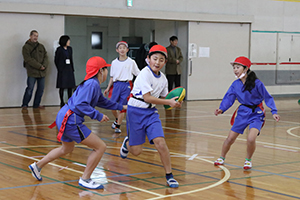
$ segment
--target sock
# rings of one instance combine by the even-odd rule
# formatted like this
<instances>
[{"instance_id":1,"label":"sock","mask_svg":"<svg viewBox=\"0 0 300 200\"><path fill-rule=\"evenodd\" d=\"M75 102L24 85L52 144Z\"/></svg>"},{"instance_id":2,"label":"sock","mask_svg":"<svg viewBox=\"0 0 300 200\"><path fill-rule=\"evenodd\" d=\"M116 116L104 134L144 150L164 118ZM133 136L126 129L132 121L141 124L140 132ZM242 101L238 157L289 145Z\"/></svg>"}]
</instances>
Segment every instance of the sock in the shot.
<instances>
[{"instance_id":1,"label":"sock","mask_svg":"<svg viewBox=\"0 0 300 200\"><path fill-rule=\"evenodd\" d=\"M82 180L88 183L91 181L91 178L87 179L80 178L82 179Z\"/></svg>"},{"instance_id":2,"label":"sock","mask_svg":"<svg viewBox=\"0 0 300 200\"><path fill-rule=\"evenodd\" d=\"M225 158L221 156L219 157L224 160L225 160Z\"/></svg>"},{"instance_id":3,"label":"sock","mask_svg":"<svg viewBox=\"0 0 300 200\"><path fill-rule=\"evenodd\" d=\"M120 129L120 127L121 125L116 124L116 128Z\"/></svg>"},{"instance_id":4,"label":"sock","mask_svg":"<svg viewBox=\"0 0 300 200\"><path fill-rule=\"evenodd\" d=\"M117 117L114 123L117 124L118 120L118 119Z\"/></svg>"},{"instance_id":5,"label":"sock","mask_svg":"<svg viewBox=\"0 0 300 200\"><path fill-rule=\"evenodd\" d=\"M166 173L166 179L169 180L171 178L173 178L173 174L172 173L168 173L167 175Z\"/></svg>"},{"instance_id":6,"label":"sock","mask_svg":"<svg viewBox=\"0 0 300 200\"><path fill-rule=\"evenodd\" d=\"M245 160L251 162L251 159L246 158Z\"/></svg>"},{"instance_id":7,"label":"sock","mask_svg":"<svg viewBox=\"0 0 300 200\"><path fill-rule=\"evenodd\" d=\"M36 165L38 171L40 172L42 168L40 168Z\"/></svg>"}]
</instances>

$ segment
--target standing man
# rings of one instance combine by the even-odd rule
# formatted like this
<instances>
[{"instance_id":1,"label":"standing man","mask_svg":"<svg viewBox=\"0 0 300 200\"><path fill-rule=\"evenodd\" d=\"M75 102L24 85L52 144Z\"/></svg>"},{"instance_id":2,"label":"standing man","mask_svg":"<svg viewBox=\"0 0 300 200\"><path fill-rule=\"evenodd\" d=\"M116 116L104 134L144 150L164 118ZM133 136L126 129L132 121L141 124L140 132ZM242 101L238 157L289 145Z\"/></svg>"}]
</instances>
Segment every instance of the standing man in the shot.
<instances>
[{"instance_id":1,"label":"standing man","mask_svg":"<svg viewBox=\"0 0 300 200\"><path fill-rule=\"evenodd\" d=\"M46 70L48 66L48 60L47 53L45 48L42 44L38 42L38 38L39 34L35 29L30 32L30 38L27 40L22 49L22 53L24 61L24 66L27 71L27 86L23 97L22 108L26 110L31 99L35 82L37 82L37 87L33 104L33 108L42 108L40 104L44 89L45 82Z\"/></svg>"},{"instance_id":2,"label":"standing man","mask_svg":"<svg viewBox=\"0 0 300 200\"><path fill-rule=\"evenodd\" d=\"M167 47L166 47L168 55L168 59L166 65L166 75L168 82L168 89L170 92L173 88L173 84L175 81L175 87L179 87L181 84L180 85L181 73L181 67L180 63L182 62L183 58L181 50L178 46L177 48L178 40L177 36L173 36L171 37L170 38L170 45Z\"/></svg>"}]
</instances>

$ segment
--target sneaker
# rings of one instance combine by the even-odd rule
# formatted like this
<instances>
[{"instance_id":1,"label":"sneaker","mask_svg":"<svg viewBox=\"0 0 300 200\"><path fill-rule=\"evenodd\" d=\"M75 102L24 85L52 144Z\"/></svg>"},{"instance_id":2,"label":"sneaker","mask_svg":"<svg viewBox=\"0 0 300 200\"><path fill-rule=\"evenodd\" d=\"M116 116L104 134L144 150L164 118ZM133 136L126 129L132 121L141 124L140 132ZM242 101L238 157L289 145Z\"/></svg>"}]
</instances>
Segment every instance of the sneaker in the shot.
<instances>
[{"instance_id":1,"label":"sneaker","mask_svg":"<svg viewBox=\"0 0 300 200\"><path fill-rule=\"evenodd\" d=\"M129 139L128 136L126 136L123 141L122 145L120 149L120 154L121 158L125 159L126 158L127 158L129 152L127 148L126 146L125 148L126 143Z\"/></svg>"},{"instance_id":2,"label":"sneaker","mask_svg":"<svg viewBox=\"0 0 300 200\"><path fill-rule=\"evenodd\" d=\"M121 133L121 130L119 128L115 128L115 133Z\"/></svg>"},{"instance_id":3,"label":"sneaker","mask_svg":"<svg viewBox=\"0 0 300 200\"><path fill-rule=\"evenodd\" d=\"M222 158L218 158L214 163L214 165L217 165L215 166L219 165L223 165L224 164L224 160Z\"/></svg>"},{"instance_id":4,"label":"sneaker","mask_svg":"<svg viewBox=\"0 0 300 200\"><path fill-rule=\"evenodd\" d=\"M112 129L115 129L116 127L116 125L115 120L111 126Z\"/></svg>"},{"instance_id":5,"label":"sneaker","mask_svg":"<svg viewBox=\"0 0 300 200\"><path fill-rule=\"evenodd\" d=\"M90 189L102 189L105 187L101 184L97 183L91 179L87 180L89 181L84 181L81 177L79 180L79 184L78 182L79 186L80 186Z\"/></svg>"},{"instance_id":6,"label":"sneaker","mask_svg":"<svg viewBox=\"0 0 300 200\"><path fill-rule=\"evenodd\" d=\"M38 181L42 181L42 178L40 174L40 170L39 172L36 164L36 162L34 162L34 163L28 166L32 173L32 176L38 180Z\"/></svg>"},{"instance_id":7,"label":"sneaker","mask_svg":"<svg viewBox=\"0 0 300 200\"><path fill-rule=\"evenodd\" d=\"M168 186L172 188L176 188L179 187L179 183L173 178L171 178L167 180L167 182Z\"/></svg>"},{"instance_id":8,"label":"sneaker","mask_svg":"<svg viewBox=\"0 0 300 200\"><path fill-rule=\"evenodd\" d=\"M247 170L252 168L252 163L251 162L246 160L244 164L244 170Z\"/></svg>"}]
</instances>

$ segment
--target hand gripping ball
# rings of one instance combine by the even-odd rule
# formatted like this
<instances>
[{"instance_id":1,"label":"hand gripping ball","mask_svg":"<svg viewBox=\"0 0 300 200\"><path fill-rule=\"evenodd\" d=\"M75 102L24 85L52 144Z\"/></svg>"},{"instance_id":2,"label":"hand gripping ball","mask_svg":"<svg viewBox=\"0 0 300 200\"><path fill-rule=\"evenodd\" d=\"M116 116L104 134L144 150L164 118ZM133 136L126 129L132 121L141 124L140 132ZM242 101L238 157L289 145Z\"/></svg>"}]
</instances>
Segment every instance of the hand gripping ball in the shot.
<instances>
[{"instance_id":1,"label":"hand gripping ball","mask_svg":"<svg viewBox=\"0 0 300 200\"><path fill-rule=\"evenodd\" d=\"M166 99L171 99L175 97L179 97L176 100L176 101L181 102L182 102L185 97L186 93L186 90L182 87L179 87L175 88L169 92L165 98ZM170 110L174 107L172 107L168 105L164 105L164 106L166 110Z\"/></svg>"}]
</instances>

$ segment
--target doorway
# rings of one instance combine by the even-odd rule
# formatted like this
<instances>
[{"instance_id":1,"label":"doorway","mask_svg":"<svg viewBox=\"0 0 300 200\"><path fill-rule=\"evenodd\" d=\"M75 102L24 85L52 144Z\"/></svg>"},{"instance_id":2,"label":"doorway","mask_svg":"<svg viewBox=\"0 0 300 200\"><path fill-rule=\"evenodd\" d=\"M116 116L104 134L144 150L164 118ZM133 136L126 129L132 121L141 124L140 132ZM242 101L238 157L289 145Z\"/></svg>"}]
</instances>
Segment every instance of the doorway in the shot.
<instances>
[{"instance_id":1,"label":"doorway","mask_svg":"<svg viewBox=\"0 0 300 200\"><path fill-rule=\"evenodd\" d=\"M217 23L195 22L189 22L189 48L188 73L187 96L187 100L221 99L222 99L227 90L234 79L234 76L230 62L240 55L249 56L250 36L250 24L236 23Z\"/></svg>"}]
</instances>

